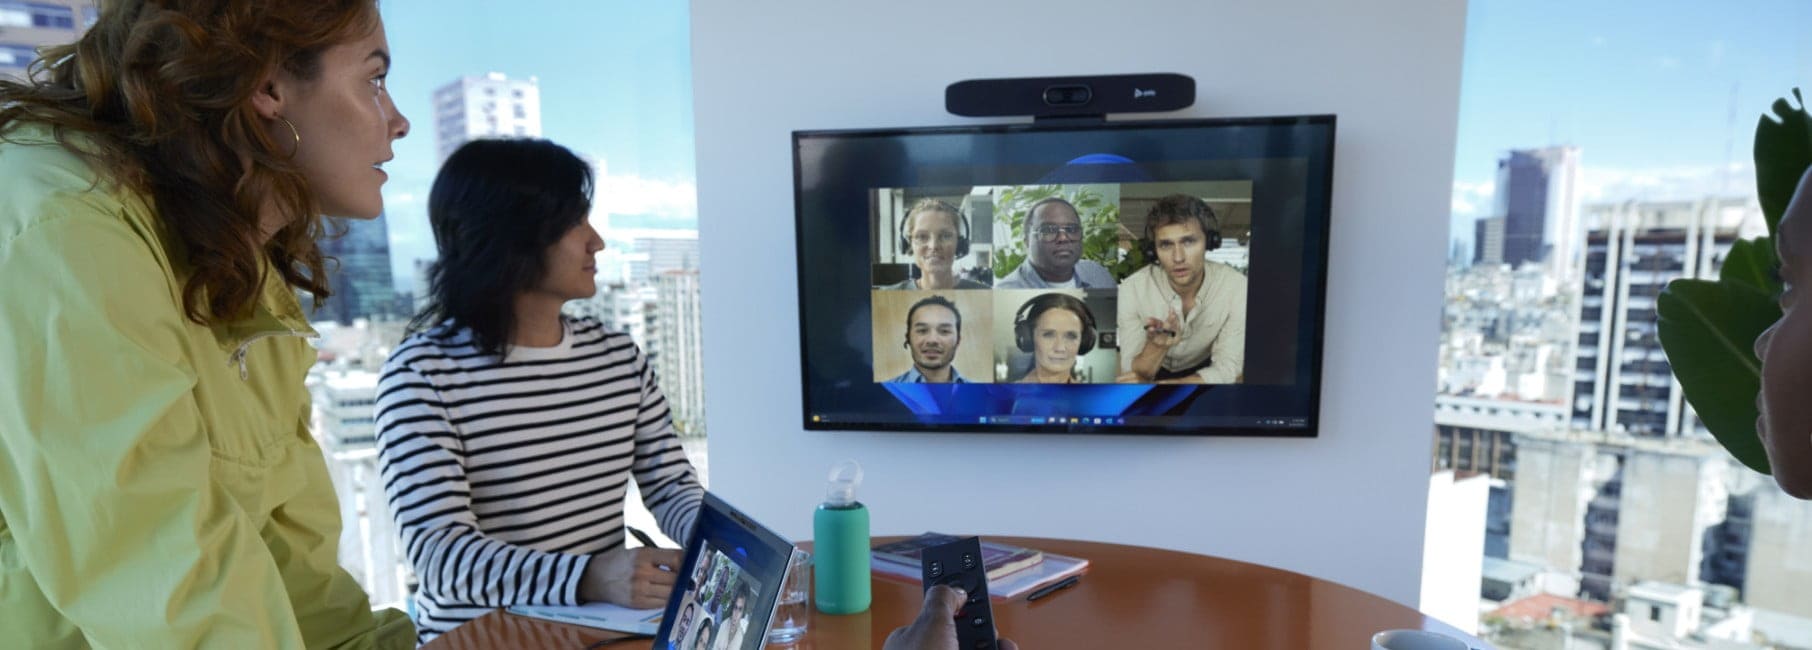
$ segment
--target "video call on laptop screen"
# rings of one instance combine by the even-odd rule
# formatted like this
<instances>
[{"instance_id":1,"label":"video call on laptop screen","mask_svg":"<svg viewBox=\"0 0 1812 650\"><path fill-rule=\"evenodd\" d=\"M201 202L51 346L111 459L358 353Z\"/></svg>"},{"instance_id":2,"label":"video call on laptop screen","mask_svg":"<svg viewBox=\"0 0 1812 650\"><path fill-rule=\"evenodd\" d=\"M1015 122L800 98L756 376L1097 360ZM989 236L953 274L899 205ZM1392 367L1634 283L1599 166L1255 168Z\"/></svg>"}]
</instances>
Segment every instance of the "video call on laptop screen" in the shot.
<instances>
[{"instance_id":1,"label":"video call on laptop screen","mask_svg":"<svg viewBox=\"0 0 1812 650\"><path fill-rule=\"evenodd\" d=\"M1295 436L1316 436L1335 121L1333 116L846 131L807 131L794 133L796 212L804 424L807 429Z\"/></svg>"},{"instance_id":2,"label":"video call on laptop screen","mask_svg":"<svg viewBox=\"0 0 1812 650\"><path fill-rule=\"evenodd\" d=\"M705 506L700 508L696 527L680 571L680 578L665 610L656 646L664 650L754 650L764 647L767 627L778 600L793 546L707 493ZM739 518L748 523L739 523L731 518Z\"/></svg>"}]
</instances>

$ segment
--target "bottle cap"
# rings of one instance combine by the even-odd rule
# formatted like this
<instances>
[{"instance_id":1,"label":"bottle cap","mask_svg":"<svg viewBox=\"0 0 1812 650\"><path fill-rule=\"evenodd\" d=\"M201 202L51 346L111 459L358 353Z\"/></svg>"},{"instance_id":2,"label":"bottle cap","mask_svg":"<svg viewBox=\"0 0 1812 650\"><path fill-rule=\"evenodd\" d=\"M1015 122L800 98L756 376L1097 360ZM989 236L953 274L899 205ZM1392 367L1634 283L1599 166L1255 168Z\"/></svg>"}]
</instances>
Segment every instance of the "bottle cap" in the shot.
<instances>
[{"instance_id":1,"label":"bottle cap","mask_svg":"<svg viewBox=\"0 0 1812 650\"><path fill-rule=\"evenodd\" d=\"M856 503L856 491L863 477L863 472L858 462L852 459L847 459L835 464L830 473L826 504L833 506L847 506Z\"/></svg>"}]
</instances>

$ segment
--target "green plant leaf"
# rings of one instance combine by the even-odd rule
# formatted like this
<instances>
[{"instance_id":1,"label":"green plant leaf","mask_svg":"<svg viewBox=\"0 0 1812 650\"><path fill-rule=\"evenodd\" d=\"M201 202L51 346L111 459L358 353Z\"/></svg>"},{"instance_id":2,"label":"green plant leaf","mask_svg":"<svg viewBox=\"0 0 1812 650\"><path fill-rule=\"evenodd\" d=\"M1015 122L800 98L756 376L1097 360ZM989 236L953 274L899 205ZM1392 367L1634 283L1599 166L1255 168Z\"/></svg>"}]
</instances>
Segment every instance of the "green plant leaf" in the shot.
<instances>
[{"instance_id":1,"label":"green plant leaf","mask_svg":"<svg viewBox=\"0 0 1812 650\"><path fill-rule=\"evenodd\" d=\"M1746 283L1680 279L1670 282L1658 298L1659 338L1673 372L1683 388L1686 397L1717 441L1737 459L1758 472L1770 473L1768 461L1755 427L1758 412L1755 403L1760 387L1760 363L1753 351L1753 340L1782 315L1772 296Z\"/></svg>"},{"instance_id":2,"label":"green plant leaf","mask_svg":"<svg viewBox=\"0 0 1812 650\"><path fill-rule=\"evenodd\" d=\"M1779 220L1787 207L1804 172L1812 163L1812 116L1806 112L1799 88L1794 88L1791 95L1800 106L1796 107L1785 97L1774 101L1771 114L1764 114L1759 120L1755 136L1754 155L1757 179L1757 193L1770 236L1775 236Z\"/></svg>"},{"instance_id":3,"label":"green plant leaf","mask_svg":"<svg viewBox=\"0 0 1812 650\"><path fill-rule=\"evenodd\" d=\"M1014 271L1025 259L1026 255L1021 251L997 251L994 257L993 272L996 279L1004 279Z\"/></svg>"},{"instance_id":4,"label":"green plant leaf","mask_svg":"<svg viewBox=\"0 0 1812 650\"><path fill-rule=\"evenodd\" d=\"M1148 261L1143 250L1149 245L1149 240L1142 238L1133 241L1133 245L1117 263L1107 266L1118 281L1123 281L1137 271L1147 265Z\"/></svg>"},{"instance_id":5,"label":"green plant leaf","mask_svg":"<svg viewBox=\"0 0 1812 650\"><path fill-rule=\"evenodd\" d=\"M1779 263L1772 239L1767 236L1754 239L1737 241L1733 244L1721 268L1719 281L1753 287L1769 296L1776 296L1782 291L1782 283L1776 271Z\"/></svg>"}]
</instances>

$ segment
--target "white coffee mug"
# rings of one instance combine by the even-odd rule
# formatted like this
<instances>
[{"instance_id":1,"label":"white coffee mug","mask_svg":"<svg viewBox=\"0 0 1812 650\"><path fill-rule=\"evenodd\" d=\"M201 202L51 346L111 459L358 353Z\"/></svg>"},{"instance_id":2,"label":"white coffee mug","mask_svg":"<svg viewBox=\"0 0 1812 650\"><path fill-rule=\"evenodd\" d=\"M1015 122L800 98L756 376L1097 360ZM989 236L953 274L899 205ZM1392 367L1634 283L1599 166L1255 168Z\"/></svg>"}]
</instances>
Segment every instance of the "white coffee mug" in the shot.
<instances>
[{"instance_id":1,"label":"white coffee mug","mask_svg":"<svg viewBox=\"0 0 1812 650\"><path fill-rule=\"evenodd\" d=\"M1461 640L1448 636L1420 630L1391 630L1378 633L1372 637L1371 650L1470 650L1469 646Z\"/></svg>"}]
</instances>

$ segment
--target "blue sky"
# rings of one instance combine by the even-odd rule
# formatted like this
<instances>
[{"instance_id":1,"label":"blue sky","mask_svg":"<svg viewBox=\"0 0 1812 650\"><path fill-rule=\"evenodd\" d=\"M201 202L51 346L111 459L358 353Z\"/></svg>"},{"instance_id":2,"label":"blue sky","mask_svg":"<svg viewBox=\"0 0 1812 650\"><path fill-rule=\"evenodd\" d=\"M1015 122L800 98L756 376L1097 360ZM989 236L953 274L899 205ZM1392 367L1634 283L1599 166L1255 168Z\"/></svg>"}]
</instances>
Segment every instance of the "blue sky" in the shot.
<instances>
[{"instance_id":1,"label":"blue sky","mask_svg":"<svg viewBox=\"0 0 1812 650\"><path fill-rule=\"evenodd\" d=\"M1473 0L1469 5L1454 190L1454 238L1470 242L1473 220L1490 210L1496 161L1509 149L1569 144L1581 147L1582 186L1587 201L1700 196L1720 192L1751 197L1754 192L1751 156L1755 122L1774 100L1798 85L1812 91L1812 3L1805 0L1739 0L1734 2L1595 0Z\"/></svg>"},{"instance_id":2,"label":"blue sky","mask_svg":"<svg viewBox=\"0 0 1812 650\"><path fill-rule=\"evenodd\" d=\"M1452 214L1454 239L1470 242L1473 220L1490 210L1496 161L1507 149L1569 144L1582 147L1582 185L1588 201L1754 193L1750 155L1755 119L1795 85L1812 87L1812 0L1739 0L1725 3L1679 0L1472 0L1469 4ZM390 0L382 5L396 62L390 81L392 96L414 123L416 134L400 142L386 194L398 287L410 287L410 260L434 255L423 206L435 163L430 93L461 75L495 72L540 79L545 137L605 161L610 178L599 194L602 207L623 222L688 229L696 228L688 12L688 2L560 1Z\"/></svg>"},{"instance_id":3,"label":"blue sky","mask_svg":"<svg viewBox=\"0 0 1812 650\"><path fill-rule=\"evenodd\" d=\"M413 259L435 256L424 203L437 165L431 104L432 91L462 76L501 72L513 78L537 77L541 96L544 137L604 161L610 178L597 194L601 209L647 224L687 229L696 227L688 7L687 1L559 1L391 0L381 4L394 61L388 87L400 110L413 121L413 134L398 142L385 191L397 288L411 290Z\"/></svg>"}]
</instances>

